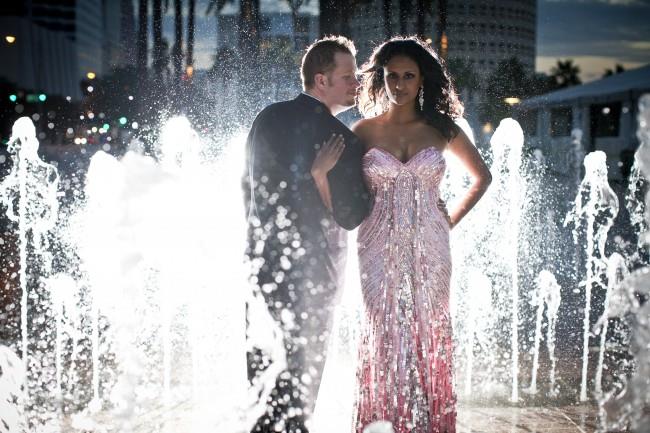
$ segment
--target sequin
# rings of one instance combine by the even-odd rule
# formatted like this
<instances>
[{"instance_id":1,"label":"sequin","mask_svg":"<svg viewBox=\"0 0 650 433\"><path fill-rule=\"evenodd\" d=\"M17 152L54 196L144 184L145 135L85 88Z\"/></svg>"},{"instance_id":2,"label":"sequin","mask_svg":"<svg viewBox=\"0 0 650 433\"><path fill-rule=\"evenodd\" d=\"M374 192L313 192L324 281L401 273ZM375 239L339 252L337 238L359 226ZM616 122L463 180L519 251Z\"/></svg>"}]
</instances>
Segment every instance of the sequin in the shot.
<instances>
[{"instance_id":1,"label":"sequin","mask_svg":"<svg viewBox=\"0 0 650 433\"><path fill-rule=\"evenodd\" d=\"M404 164L383 149L373 148L363 157L363 169L366 182L375 202L370 215L359 228L358 246L365 319L359 352L360 361L357 376L358 392L355 405L356 431L361 432L366 425L377 420L390 420L396 433L455 433L456 401L453 387L452 354L452 332L449 304L451 265L448 224L444 214L438 209L439 187L446 168L444 157L436 148L425 148Z\"/></svg>"}]
</instances>

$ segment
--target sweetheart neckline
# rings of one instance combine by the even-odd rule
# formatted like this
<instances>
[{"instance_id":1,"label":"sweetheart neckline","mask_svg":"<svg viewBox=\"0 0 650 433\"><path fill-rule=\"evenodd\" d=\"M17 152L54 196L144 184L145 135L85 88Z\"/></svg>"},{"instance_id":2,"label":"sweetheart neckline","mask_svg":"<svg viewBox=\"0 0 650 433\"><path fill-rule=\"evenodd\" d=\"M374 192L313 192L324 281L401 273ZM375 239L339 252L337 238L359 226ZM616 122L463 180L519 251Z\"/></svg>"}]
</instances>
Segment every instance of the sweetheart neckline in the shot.
<instances>
[{"instance_id":1,"label":"sweetheart neckline","mask_svg":"<svg viewBox=\"0 0 650 433\"><path fill-rule=\"evenodd\" d=\"M399 159L389 151L379 146L375 146L371 148L363 155L364 157L369 154L372 150L376 149L387 155L400 164L405 166L415 159L420 154L428 150L433 150L438 153L442 155L442 151L434 146L429 146L421 149L411 156L408 160L404 162Z\"/></svg>"}]
</instances>

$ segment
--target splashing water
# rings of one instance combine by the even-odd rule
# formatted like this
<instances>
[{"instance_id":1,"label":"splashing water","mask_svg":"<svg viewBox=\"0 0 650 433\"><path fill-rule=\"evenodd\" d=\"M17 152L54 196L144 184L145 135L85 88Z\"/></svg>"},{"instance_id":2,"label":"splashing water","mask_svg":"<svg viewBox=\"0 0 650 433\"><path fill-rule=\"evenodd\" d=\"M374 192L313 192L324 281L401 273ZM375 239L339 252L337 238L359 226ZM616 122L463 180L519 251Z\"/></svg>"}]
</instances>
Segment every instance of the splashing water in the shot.
<instances>
[{"instance_id":1,"label":"splashing water","mask_svg":"<svg viewBox=\"0 0 650 433\"><path fill-rule=\"evenodd\" d=\"M632 338L631 351L634 356L635 369L628 377L622 377L624 384L622 389L609 392L600 399L601 417L601 430L606 429L622 430L626 428L641 432L647 432L650 425L650 413L648 409L650 405L650 302L646 301L650 293L650 267L646 266L636 270L621 283L621 291L625 301L621 303L622 307L631 311L634 315L635 320L632 328ZM635 155L635 159L640 171L646 178L650 177L650 95L646 94L639 99L639 129L637 134L640 141L640 145ZM647 249L650 244L650 233L647 229L650 224L650 190L645 195L645 211L644 215L646 231L639 234L639 239ZM634 294L646 297L645 303L640 304Z\"/></svg>"},{"instance_id":2,"label":"splashing water","mask_svg":"<svg viewBox=\"0 0 650 433\"><path fill-rule=\"evenodd\" d=\"M604 251L608 233L618 212L618 199L608 183L607 177L606 154L601 151L596 151L587 155L584 162L585 170L585 176L580 185L573 207L566 217L565 225L573 224L574 239L577 244L580 237L580 227L586 226L587 259L586 268L586 276L581 285L585 287L585 303L583 327L583 352L580 401L587 401L587 374L589 349L591 298L593 289L604 289L601 282L606 272L605 251Z\"/></svg>"},{"instance_id":3,"label":"splashing water","mask_svg":"<svg viewBox=\"0 0 650 433\"><path fill-rule=\"evenodd\" d=\"M617 316L621 316L626 312L623 307L621 300L626 301L630 297L619 294L622 291L627 292L620 288L621 281L625 279L629 273L626 261L624 257L618 253L613 253L607 260L607 284L605 297L603 305L604 309L603 314L596 324L597 334L600 334L600 344L598 361L595 380L595 393L602 398L602 377L604 365L604 360L609 319L615 317L614 312ZM614 304L612 308L610 310L610 304ZM614 297L614 302L611 301Z\"/></svg>"},{"instance_id":4,"label":"splashing water","mask_svg":"<svg viewBox=\"0 0 650 433\"><path fill-rule=\"evenodd\" d=\"M217 160L208 159L205 146L184 118L169 119L161 134L160 146L156 150L160 161L131 151L119 160L101 151L93 155L87 174L83 200L70 213L66 221L56 219L56 182L51 181L37 190L38 182L54 171L35 158L37 145L32 124L22 121L13 130L32 129L22 135L11 176L3 181L3 201L24 232L31 230L44 249L44 233L56 224L69 248L57 250L58 258L75 270L51 275L42 281L51 296L39 300L55 313L54 328L35 336L42 342L54 336L52 369L25 377L31 388L37 388L51 376L56 383L57 395L39 394L49 405L45 416L27 404L13 405L18 413L24 409L34 430L39 423L56 432L63 421L72 429L134 431L246 431L265 409L265 402L279 372L286 366L281 335L261 299L252 296L243 259L245 240L245 219L239 181L243 166L243 136L238 136L220 150ZM246 369L247 344L260 348L269 361L269 369L249 387ZM47 354L34 351L22 359L28 365L40 365ZM18 374L3 368L2 380L16 382ZM21 253L25 258L33 251L21 243ZM246 338L246 308L249 314L248 342ZM29 280L21 280L26 292L30 289ZM42 198L47 191L54 204Z\"/></svg>"},{"instance_id":5,"label":"splashing water","mask_svg":"<svg viewBox=\"0 0 650 433\"><path fill-rule=\"evenodd\" d=\"M554 275L548 270L544 270L540 272L536 281L536 293L533 299L533 303L537 308L536 324L535 329L534 353L531 384L527 391L533 394L537 393L537 373L539 366L539 348L541 337L542 316L546 308L547 328L546 342L551 363L549 395L557 395L557 390L555 386L555 371L556 367L555 348L555 333L558 313L561 301L561 288L557 282Z\"/></svg>"}]
</instances>

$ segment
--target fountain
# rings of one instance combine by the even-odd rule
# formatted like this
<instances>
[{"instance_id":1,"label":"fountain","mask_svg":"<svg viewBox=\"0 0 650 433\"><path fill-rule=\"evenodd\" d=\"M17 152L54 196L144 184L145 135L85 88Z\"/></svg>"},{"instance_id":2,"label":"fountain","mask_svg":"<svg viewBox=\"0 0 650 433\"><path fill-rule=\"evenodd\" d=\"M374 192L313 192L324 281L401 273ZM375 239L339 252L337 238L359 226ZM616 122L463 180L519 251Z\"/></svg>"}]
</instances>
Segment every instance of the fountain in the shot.
<instances>
[{"instance_id":1,"label":"fountain","mask_svg":"<svg viewBox=\"0 0 650 433\"><path fill-rule=\"evenodd\" d=\"M601 151L596 151L587 155L584 162L585 170L585 176L580 185L573 207L566 217L565 226L573 223L574 242L579 243L581 236L580 230L584 222L587 248L586 278L579 284L585 288L585 301L583 327L583 350L580 401L587 401L587 376L590 332L591 326L590 322L592 289L604 289L602 282L606 273L606 266L605 245L608 233L618 212L618 199L609 186L607 179L606 155Z\"/></svg>"},{"instance_id":2,"label":"fountain","mask_svg":"<svg viewBox=\"0 0 650 433\"><path fill-rule=\"evenodd\" d=\"M619 304L634 314L634 322L632 326L632 342L629 350L634 356L634 368L631 372L623 371L620 378L623 383L622 387L608 392L600 399L601 417L601 430L622 430L629 428L638 432L647 432L650 425L650 367L650 304L647 300L650 295L650 265L635 270L620 285L623 302ZM640 145L635 155L635 159L641 173L650 178L650 95L643 95L639 102L639 125L638 136ZM650 244L650 232L647 228L650 224L650 191L646 191L644 219L646 231L639 233L639 242L647 248ZM643 296L646 300L643 304L639 303L637 296Z\"/></svg>"},{"instance_id":3,"label":"fountain","mask_svg":"<svg viewBox=\"0 0 650 433\"><path fill-rule=\"evenodd\" d=\"M537 373L539 366L539 348L541 337L541 332L542 320L544 309L546 309L547 325L546 343L551 363L549 395L557 395L557 390L555 386L555 371L556 367L555 348L555 334L557 318L561 300L561 288L557 283L554 275L546 270L542 270L539 275L536 282L537 291L533 299L533 303L537 308L536 324L535 328L534 353L531 384L527 391L533 394L537 393Z\"/></svg>"},{"instance_id":4,"label":"fountain","mask_svg":"<svg viewBox=\"0 0 650 433\"><path fill-rule=\"evenodd\" d=\"M243 158L242 134L217 149L209 149L183 117L166 121L154 157L143 155L136 141L120 159L100 151L92 157L86 178L73 203L59 209L58 177L54 168L35 158L37 145L31 123L22 120L15 128L13 170L0 186L3 206L18 226L21 262L19 282L28 307L21 310L24 344L0 348L0 414L11 431L222 431L226 433L246 431L263 410L275 379L285 366L281 332L247 282L248 269L242 264L245 222L239 183ZM485 198L452 234L454 327L458 341L458 375L465 398L496 396L520 404L519 374L531 371L530 393L547 387L538 383L542 342L545 338L550 362L547 398L566 390L556 383L556 329L564 317L560 314L560 286L553 275L562 276L560 258L544 248L532 251L544 235L560 245L555 209L529 204L531 191L542 200L543 169L532 177L522 149L524 137L516 121L505 119L491 140L493 184ZM604 154L596 152L585 157L586 174L568 220L577 239L585 236L587 247L581 400L586 399L588 375L586 350L591 332L591 291L602 290L607 297L605 318L597 323L601 349L594 383L608 415L640 405L647 376L636 374L628 379L625 396L611 394L602 384L606 353L607 318L623 311L647 315L630 294L630 287L642 292L640 272L616 284L623 263L615 255L605 262L604 243L618 204L607 184ZM330 369L323 374L322 398L333 406L317 406L313 421L325 431L334 424L342 430L348 421L355 360L349 355L355 343L360 301L358 289L346 287L337 315ZM251 385L246 380L246 353L255 347L261 350L270 365ZM469 180L455 171L451 157L446 197L459 197ZM28 293L47 293L34 301L49 319L32 329L25 328L32 314ZM32 342L45 345L43 351L24 351ZM532 354L532 369L523 368L528 348ZM538 166L544 168L544 158L540 151L533 155ZM348 266L348 281L355 279L356 266ZM35 411L35 399L45 402L43 412ZM609 286L598 285L609 269ZM639 345L647 335L639 331L635 337ZM649 359L640 348L636 360ZM647 330L647 323L640 320L635 326ZM48 365L47 369L36 371L32 365ZM530 224L543 226L533 233ZM639 163L640 173L650 166ZM533 293L530 305L524 294ZM23 396L19 385L28 384ZM44 392L35 393L46 382Z\"/></svg>"}]
</instances>

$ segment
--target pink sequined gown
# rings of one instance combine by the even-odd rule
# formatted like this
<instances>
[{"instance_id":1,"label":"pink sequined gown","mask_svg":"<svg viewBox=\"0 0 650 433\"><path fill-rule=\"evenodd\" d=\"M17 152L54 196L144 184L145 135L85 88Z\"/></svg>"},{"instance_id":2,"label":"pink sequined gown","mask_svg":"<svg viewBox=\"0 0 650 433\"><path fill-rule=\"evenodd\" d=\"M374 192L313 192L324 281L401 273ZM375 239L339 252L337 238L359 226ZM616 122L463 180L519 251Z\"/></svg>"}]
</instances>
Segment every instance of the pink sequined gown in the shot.
<instances>
[{"instance_id":1,"label":"pink sequined gown","mask_svg":"<svg viewBox=\"0 0 650 433\"><path fill-rule=\"evenodd\" d=\"M365 179L374 200L372 212L359 228L358 245L362 293L365 309L364 329L361 338L356 407L356 431L360 433L367 424L377 420L390 420L396 433L455 433L456 414L452 372L452 330L449 306L451 266L449 243L449 227L445 216L438 208L439 187L446 167L443 155L435 147L422 149L404 164L382 148L373 148L364 155L363 168Z\"/></svg>"}]
</instances>

